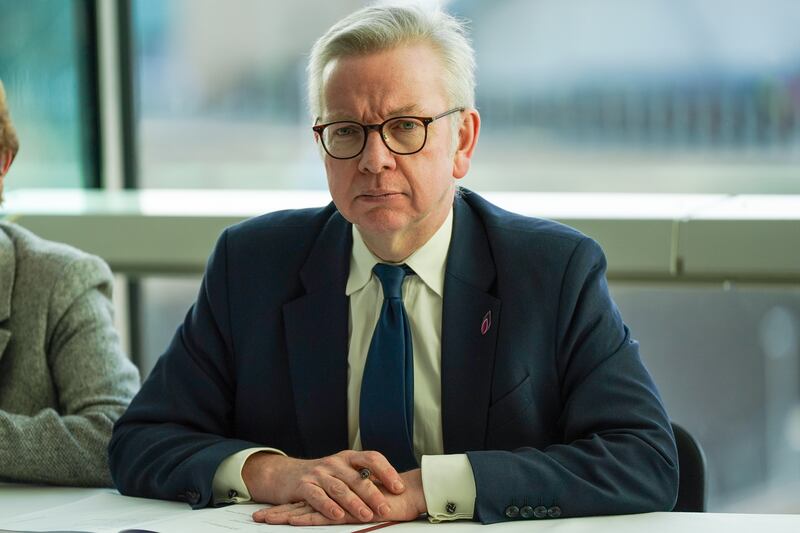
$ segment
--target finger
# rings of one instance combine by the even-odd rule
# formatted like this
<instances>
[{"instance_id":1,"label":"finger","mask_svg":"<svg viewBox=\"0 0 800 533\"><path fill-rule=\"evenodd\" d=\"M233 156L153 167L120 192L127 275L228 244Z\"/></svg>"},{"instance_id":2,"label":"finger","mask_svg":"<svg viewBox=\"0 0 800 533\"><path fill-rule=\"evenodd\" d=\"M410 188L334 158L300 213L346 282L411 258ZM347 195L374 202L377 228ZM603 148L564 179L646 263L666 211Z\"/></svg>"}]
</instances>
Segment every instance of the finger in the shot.
<instances>
[{"instance_id":1,"label":"finger","mask_svg":"<svg viewBox=\"0 0 800 533\"><path fill-rule=\"evenodd\" d=\"M350 523L358 523L361 522L350 515L345 515L342 519L336 520L331 520L318 512L311 512L300 515L293 516L289 519L288 523L293 526L317 526Z\"/></svg>"},{"instance_id":2,"label":"finger","mask_svg":"<svg viewBox=\"0 0 800 533\"><path fill-rule=\"evenodd\" d=\"M374 515L373 511L367 503L353 490L354 486L360 486L366 484L370 485L377 490L372 482L361 479L358 473L354 470L347 470L340 474L345 480L332 476L326 476L319 480L324 491L342 507L344 511L357 518L362 522L368 522L372 520ZM342 517L331 517L328 515L329 518L338 519ZM382 502L378 502L376 509L380 506ZM382 494L379 498L383 499Z\"/></svg>"},{"instance_id":3,"label":"finger","mask_svg":"<svg viewBox=\"0 0 800 533\"><path fill-rule=\"evenodd\" d=\"M287 513L289 517L302 515L303 514L314 513L318 512L314 508L307 504L299 507Z\"/></svg>"},{"instance_id":4,"label":"finger","mask_svg":"<svg viewBox=\"0 0 800 533\"><path fill-rule=\"evenodd\" d=\"M293 517L304 515L305 514L316 513L319 511L314 510L314 508L304 502L303 501L303 505L298 507L295 509L291 510L285 515L287 518L287 522Z\"/></svg>"},{"instance_id":5,"label":"finger","mask_svg":"<svg viewBox=\"0 0 800 533\"><path fill-rule=\"evenodd\" d=\"M366 504L375 514L372 519L384 518L390 515L391 508L385 496L376 485L377 480L372 477L365 478L360 470L354 470L345 481L349 484L351 488L358 498ZM354 514L352 510L347 508L350 513Z\"/></svg>"},{"instance_id":6,"label":"finger","mask_svg":"<svg viewBox=\"0 0 800 533\"><path fill-rule=\"evenodd\" d=\"M345 513L338 503L331 498L326 491L320 486L308 482L303 484L299 491L301 498L306 501L309 505L329 519L336 520L343 518Z\"/></svg>"},{"instance_id":7,"label":"finger","mask_svg":"<svg viewBox=\"0 0 800 533\"><path fill-rule=\"evenodd\" d=\"M289 513L296 509L306 507L306 502L296 502L287 504L279 505L268 508L263 508L253 513L252 516L253 520L257 522L264 522L268 520L278 520L282 517L287 517Z\"/></svg>"},{"instance_id":8,"label":"finger","mask_svg":"<svg viewBox=\"0 0 800 533\"><path fill-rule=\"evenodd\" d=\"M400 476L396 470L383 455L375 451L365 451L363 452L356 452L348 457L352 467L357 471L365 467L369 468L372 474L372 477L376 479L388 489L395 494L399 494L403 492L405 488Z\"/></svg>"},{"instance_id":9,"label":"finger","mask_svg":"<svg viewBox=\"0 0 800 533\"><path fill-rule=\"evenodd\" d=\"M259 520L271 525L288 524L291 518L297 516L310 513L314 513L318 512L305 502L298 502L298 503L283 505L278 512L271 513L267 512L262 515L263 520Z\"/></svg>"}]
</instances>

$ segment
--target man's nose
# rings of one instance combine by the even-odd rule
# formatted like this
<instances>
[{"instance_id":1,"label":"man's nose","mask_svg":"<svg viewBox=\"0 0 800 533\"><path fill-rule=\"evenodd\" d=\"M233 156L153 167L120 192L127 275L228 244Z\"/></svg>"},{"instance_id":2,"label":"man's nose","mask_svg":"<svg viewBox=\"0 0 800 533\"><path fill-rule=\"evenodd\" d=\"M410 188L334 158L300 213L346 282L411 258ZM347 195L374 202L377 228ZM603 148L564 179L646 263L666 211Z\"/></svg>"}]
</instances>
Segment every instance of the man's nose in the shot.
<instances>
[{"instance_id":1,"label":"man's nose","mask_svg":"<svg viewBox=\"0 0 800 533\"><path fill-rule=\"evenodd\" d=\"M373 130L368 133L365 146L359 157L358 169L363 173L377 174L386 170L391 170L395 168L395 154L390 151L381 138L381 131Z\"/></svg>"}]
</instances>

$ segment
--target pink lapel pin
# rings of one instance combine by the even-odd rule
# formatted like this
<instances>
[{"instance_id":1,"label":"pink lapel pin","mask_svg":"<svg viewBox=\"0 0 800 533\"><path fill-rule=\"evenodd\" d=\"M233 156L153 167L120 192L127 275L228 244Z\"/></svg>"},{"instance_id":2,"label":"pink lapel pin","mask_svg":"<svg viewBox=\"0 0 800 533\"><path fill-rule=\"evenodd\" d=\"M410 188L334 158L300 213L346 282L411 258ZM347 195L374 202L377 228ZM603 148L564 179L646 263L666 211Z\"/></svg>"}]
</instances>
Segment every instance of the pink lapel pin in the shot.
<instances>
[{"instance_id":1,"label":"pink lapel pin","mask_svg":"<svg viewBox=\"0 0 800 533\"><path fill-rule=\"evenodd\" d=\"M491 326L491 311L488 311L484 316L482 320L481 327L481 334L484 335L488 332Z\"/></svg>"}]
</instances>

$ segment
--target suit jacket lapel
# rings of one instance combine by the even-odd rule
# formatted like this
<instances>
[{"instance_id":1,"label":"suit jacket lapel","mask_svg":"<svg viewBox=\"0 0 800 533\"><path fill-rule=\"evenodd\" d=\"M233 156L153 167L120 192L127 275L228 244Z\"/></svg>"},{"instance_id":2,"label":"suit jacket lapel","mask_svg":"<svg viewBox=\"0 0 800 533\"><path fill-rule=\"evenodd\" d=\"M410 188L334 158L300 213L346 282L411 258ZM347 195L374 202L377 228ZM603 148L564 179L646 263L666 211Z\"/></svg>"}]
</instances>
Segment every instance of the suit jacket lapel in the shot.
<instances>
[{"instance_id":1,"label":"suit jacket lapel","mask_svg":"<svg viewBox=\"0 0 800 533\"><path fill-rule=\"evenodd\" d=\"M11 302L16 266L16 257L14 244L0 225L0 357L1 359L11 336L11 332L7 327L11 312Z\"/></svg>"},{"instance_id":2,"label":"suit jacket lapel","mask_svg":"<svg viewBox=\"0 0 800 533\"><path fill-rule=\"evenodd\" d=\"M347 427L347 361L349 310L345 287L348 275L352 240L351 226L336 210L323 228L299 276L306 291L305 295L284 305L283 312L296 414L307 457L319 457L331 454L348 448Z\"/></svg>"},{"instance_id":3,"label":"suit jacket lapel","mask_svg":"<svg viewBox=\"0 0 800 533\"><path fill-rule=\"evenodd\" d=\"M442 324L442 416L444 453L459 453L484 449L496 342L500 316L500 300L491 295L496 275L495 268L485 229L482 223L465 201L457 197L454 204L454 227L447 262L444 289Z\"/></svg>"}]
</instances>

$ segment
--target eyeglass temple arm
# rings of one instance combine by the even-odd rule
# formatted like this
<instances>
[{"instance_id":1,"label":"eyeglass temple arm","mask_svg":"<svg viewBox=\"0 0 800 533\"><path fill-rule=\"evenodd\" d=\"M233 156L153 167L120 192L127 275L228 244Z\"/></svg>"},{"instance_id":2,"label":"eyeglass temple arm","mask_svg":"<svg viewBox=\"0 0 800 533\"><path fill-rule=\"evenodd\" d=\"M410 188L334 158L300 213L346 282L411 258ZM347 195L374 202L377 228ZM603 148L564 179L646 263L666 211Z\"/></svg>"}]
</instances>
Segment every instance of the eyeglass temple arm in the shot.
<instances>
[{"instance_id":1,"label":"eyeglass temple arm","mask_svg":"<svg viewBox=\"0 0 800 533\"><path fill-rule=\"evenodd\" d=\"M466 107L458 107L446 111L435 116L431 118L431 121L434 121L438 119L453 113L457 112L461 112L465 111Z\"/></svg>"}]
</instances>

